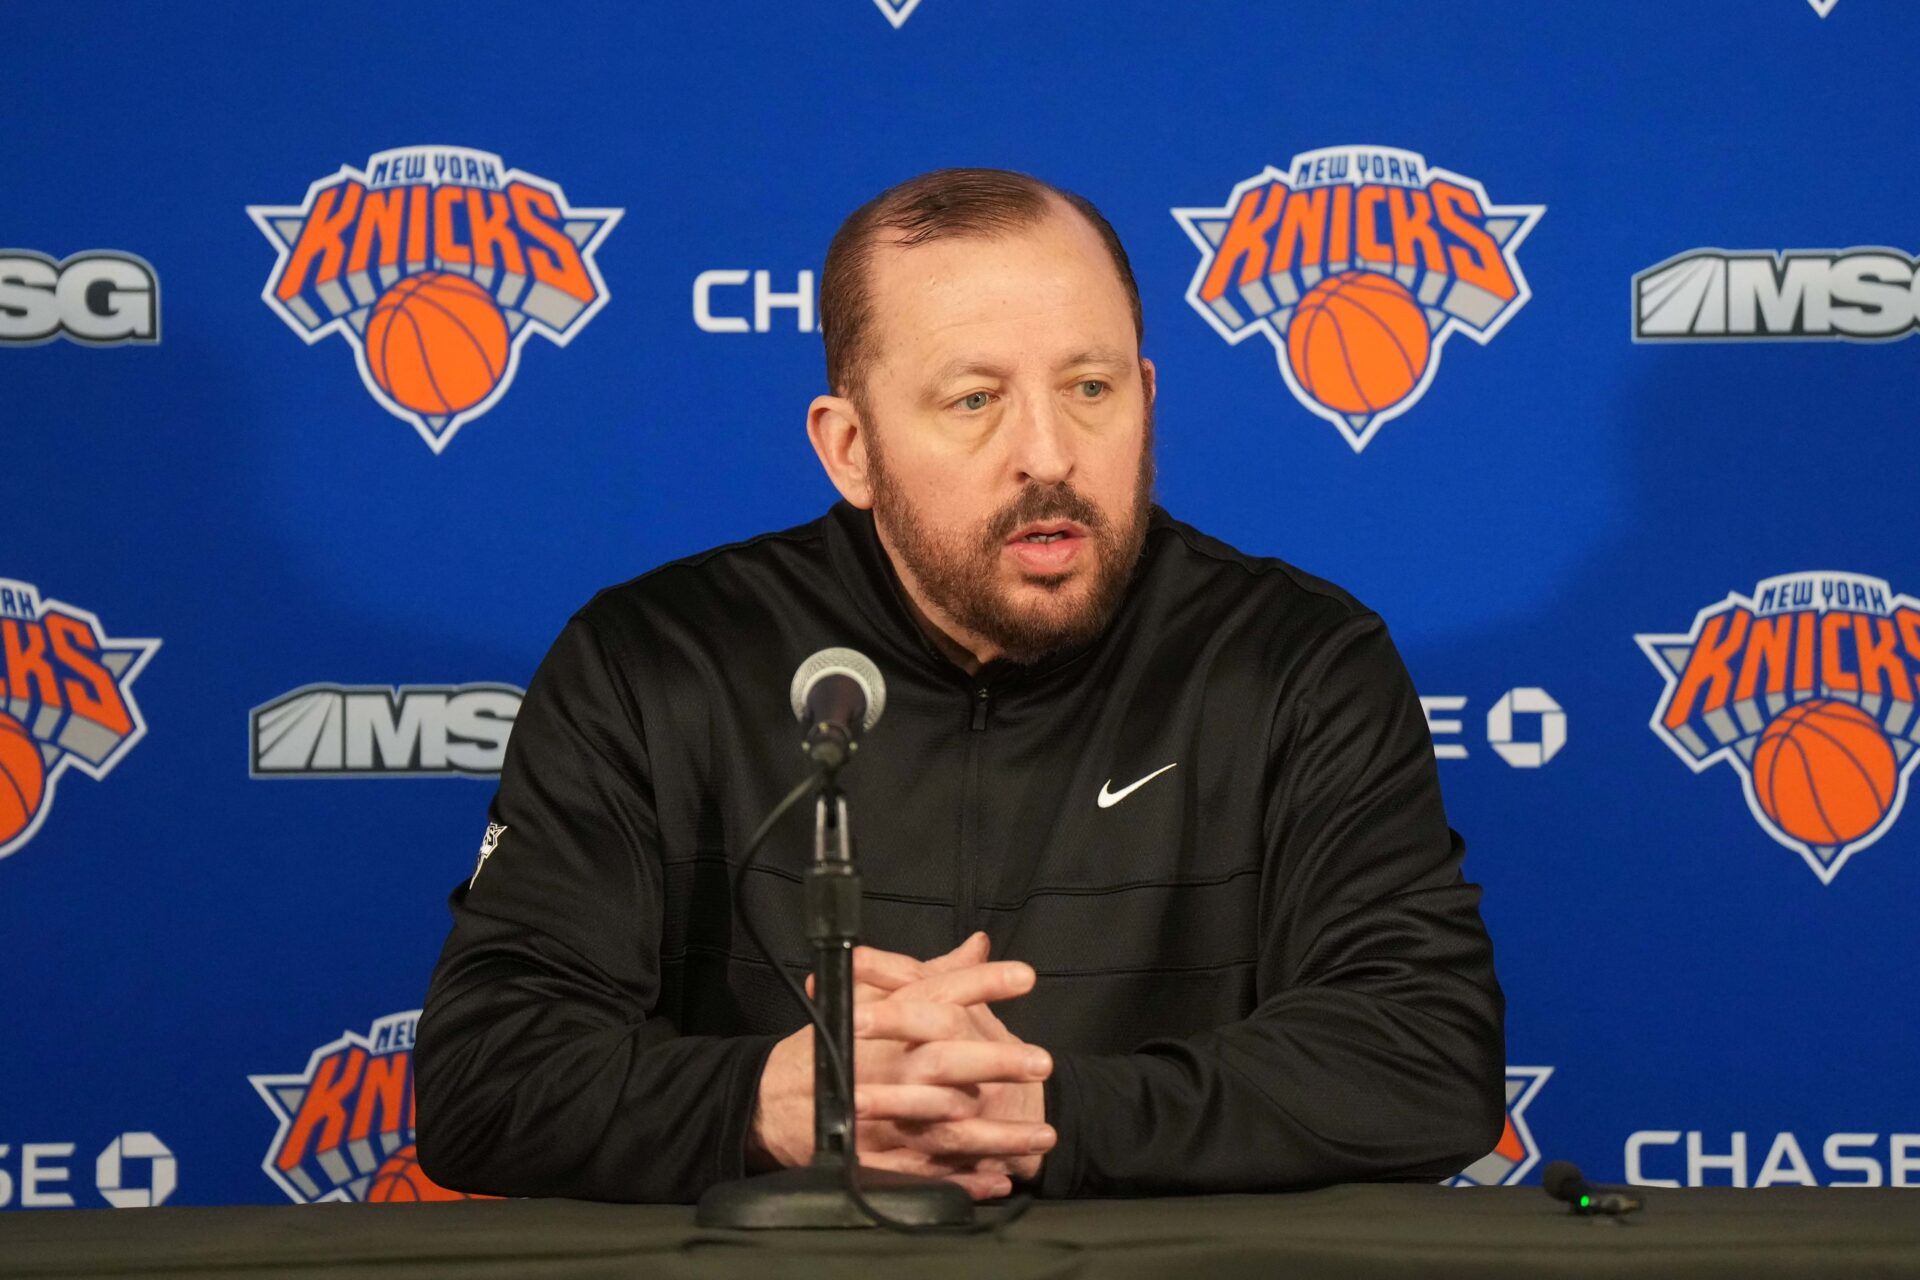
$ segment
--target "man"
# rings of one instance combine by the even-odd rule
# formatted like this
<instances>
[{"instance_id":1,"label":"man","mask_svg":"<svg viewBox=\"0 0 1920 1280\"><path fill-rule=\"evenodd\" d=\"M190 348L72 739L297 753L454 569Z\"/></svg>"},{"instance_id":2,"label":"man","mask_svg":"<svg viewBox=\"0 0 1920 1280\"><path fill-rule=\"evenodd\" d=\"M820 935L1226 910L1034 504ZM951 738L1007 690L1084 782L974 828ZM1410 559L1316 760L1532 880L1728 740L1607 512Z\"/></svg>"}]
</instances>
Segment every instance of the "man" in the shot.
<instances>
[{"instance_id":1,"label":"man","mask_svg":"<svg viewBox=\"0 0 1920 1280\"><path fill-rule=\"evenodd\" d=\"M808 435L843 501L814 523L687 559L600 594L571 621L533 679L510 743L481 868L451 898L455 921L418 1030L419 1153L427 1173L449 1186L499 1194L680 1201L750 1171L810 1158L812 1031L734 921L745 911L789 968L806 967L798 879L810 851L811 813L791 813L733 902L728 877L748 833L799 776L798 732L784 701L792 669L816 649L845 644L873 657L888 679L888 709L845 773L866 896L856 1009L858 1144L866 1164L951 1178L982 1199L1025 1185L1048 1197L1272 1190L1363 1178L1444 1178L1493 1147L1503 1125L1502 999L1458 838L1447 827L1421 707L1379 618L1332 585L1209 539L1151 506L1154 366L1140 356L1141 306L1124 250L1093 207L1021 174L949 169L897 186L854 213L830 246L820 298L831 389L810 406Z\"/></svg>"}]
</instances>

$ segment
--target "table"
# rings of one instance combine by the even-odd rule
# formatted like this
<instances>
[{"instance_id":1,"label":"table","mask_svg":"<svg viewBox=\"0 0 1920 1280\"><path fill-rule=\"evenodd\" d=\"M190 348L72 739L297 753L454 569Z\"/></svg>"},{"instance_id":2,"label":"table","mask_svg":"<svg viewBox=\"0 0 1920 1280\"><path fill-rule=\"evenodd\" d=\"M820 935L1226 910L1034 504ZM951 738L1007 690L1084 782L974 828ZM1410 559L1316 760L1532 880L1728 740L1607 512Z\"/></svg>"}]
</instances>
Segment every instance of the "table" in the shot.
<instances>
[{"instance_id":1,"label":"table","mask_svg":"<svg viewBox=\"0 0 1920 1280\"><path fill-rule=\"evenodd\" d=\"M1574 1217L1534 1187L1458 1189L1424 1185L1355 1185L1292 1194L1125 1201L1042 1202L999 1235L930 1239L870 1231L746 1233L695 1228L691 1208L537 1200L424 1204L216 1207L0 1213L0 1275L30 1277L100 1276L491 1277L514 1280L586 1277L752 1277L757 1280L876 1276L931 1280L968 1276L1027 1277L1378 1278L1707 1277L1747 1280L1769 1276L1920 1277L1920 1193L1902 1189L1718 1188L1651 1191L1647 1210L1622 1223Z\"/></svg>"}]
</instances>

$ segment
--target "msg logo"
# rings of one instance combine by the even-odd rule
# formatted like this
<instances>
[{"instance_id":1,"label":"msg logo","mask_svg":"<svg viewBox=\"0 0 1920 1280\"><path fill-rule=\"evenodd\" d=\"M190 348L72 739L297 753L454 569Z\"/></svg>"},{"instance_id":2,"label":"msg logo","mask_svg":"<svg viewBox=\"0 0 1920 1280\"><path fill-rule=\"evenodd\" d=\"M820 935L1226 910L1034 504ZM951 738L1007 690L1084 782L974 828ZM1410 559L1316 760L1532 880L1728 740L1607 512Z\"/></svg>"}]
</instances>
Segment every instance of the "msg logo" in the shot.
<instances>
[{"instance_id":1,"label":"msg logo","mask_svg":"<svg viewBox=\"0 0 1920 1280\"><path fill-rule=\"evenodd\" d=\"M63 336L86 345L155 344L160 341L159 282L153 266L138 255L112 250L87 250L60 261L30 249L0 249L0 344L39 345Z\"/></svg>"},{"instance_id":2,"label":"msg logo","mask_svg":"<svg viewBox=\"0 0 1920 1280\"><path fill-rule=\"evenodd\" d=\"M1920 325L1920 260L1894 248L1855 248L1844 250L1729 251L1699 248L1666 260L1633 276L1633 339L1637 342L1718 341L1888 341L1910 336Z\"/></svg>"},{"instance_id":3,"label":"msg logo","mask_svg":"<svg viewBox=\"0 0 1920 1280\"><path fill-rule=\"evenodd\" d=\"M495 776L500 770L507 742L525 691L505 684L480 683L460 685L387 687L314 684L301 687L253 709L250 716L250 775L255 777L450 776Z\"/></svg>"}]
</instances>

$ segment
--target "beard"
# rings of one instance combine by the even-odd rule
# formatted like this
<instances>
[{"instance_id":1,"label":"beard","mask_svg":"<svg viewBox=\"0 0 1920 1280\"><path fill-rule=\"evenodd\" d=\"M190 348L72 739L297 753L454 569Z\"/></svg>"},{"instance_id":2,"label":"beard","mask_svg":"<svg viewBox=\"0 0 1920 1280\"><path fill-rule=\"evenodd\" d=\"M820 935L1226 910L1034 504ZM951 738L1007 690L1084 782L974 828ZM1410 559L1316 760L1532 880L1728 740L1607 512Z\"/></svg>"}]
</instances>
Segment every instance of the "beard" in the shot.
<instances>
[{"instance_id":1,"label":"beard","mask_svg":"<svg viewBox=\"0 0 1920 1280\"><path fill-rule=\"evenodd\" d=\"M1141 458L1129 509L1111 517L1069 484L1045 485L1033 481L975 531L937 532L905 497L886 466L876 431L868 430L867 458L874 514L929 601L957 625L995 646L1007 658L1024 665L1095 640L1112 621L1143 551L1154 479L1152 407L1146 408ZM1061 574L1019 573L1019 583L1041 591L1041 599L1021 601L1001 573L1003 549L1012 532L1029 523L1057 519L1074 521L1085 528L1095 557L1089 583L1075 591L1075 586L1089 571L1080 568Z\"/></svg>"}]
</instances>

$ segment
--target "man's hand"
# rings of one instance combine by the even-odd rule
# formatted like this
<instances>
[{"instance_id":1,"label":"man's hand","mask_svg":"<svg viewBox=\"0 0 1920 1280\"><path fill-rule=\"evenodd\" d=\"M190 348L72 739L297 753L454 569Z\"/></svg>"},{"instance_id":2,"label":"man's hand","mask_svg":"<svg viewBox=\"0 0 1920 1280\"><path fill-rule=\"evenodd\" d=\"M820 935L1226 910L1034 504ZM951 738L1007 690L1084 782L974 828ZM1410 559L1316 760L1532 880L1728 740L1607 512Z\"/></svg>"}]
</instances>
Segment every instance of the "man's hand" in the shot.
<instances>
[{"instance_id":1,"label":"man's hand","mask_svg":"<svg viewBox=\"0 0 1920 1280\"><path fill-rule=\"evenodd\" d=\"M813 1154L814 1032L810 1022L775 1045L763 1069L754 1120L749 1134L749 1166L757 1170L806 1164ZM885 997L892 991L937 972L948 972L984 960L984 934L976 934L945 955L923 962L908 956L868 947L856 947L853 958L855 1006ZM969 1099L955 1090L942 1114L950 1111L956 1118L967 1113ZM856 1050L856 1078L871 1079L872 1055ZM806 995L816 995L813 975L806 979ZM856 1084L856 1108L860 1093Z\"/></svg>"},{"instance_id":2,"label":"man's hand","mask_svg":"<svg viewBox=\"0 0 1920 1280\"><path fill-rule=\"evenodd\" d=\"M1053 1065L1046 1052L1019 1040L992 1013L987 1004L1023 994L1034 986L1032 968L1019 962L987 962L987 937L977 933L953 951L927 962L863 946L854 951L857 1145L863 1165L951 1179L981 1200L1009 1194L1012 1177L1033 1178L1056 1135L1045 1123L1043 1082ZM813 1036L810 1024L777 1044L764 1068L749 1152L759 1167L803 1164L812 1157Z\"/></svg>"},{"instance_id":3,"label":"man's hand","mask_svg":"<svg viewBox=\"0 0 1920 1280\"><path fill-rule=\"evenodd\" d=\"M855 1099L862 1164L958 1181L979 1199L1009 1194L1012 1177L1033 1178L1057 1136L1045 1122L1044 1081L1051 1072L1051 1056L1014 1036L989 1009L989 1002L1021 995L1033 988L1033 970L1021 962L988 962L986 935L977 933L953 953L926 964L927 975L917 977L891 953L875 952L855 972L865 990L856 990L855 1031L861 1054L894 1059L896 1070L873 1077L860 1070ZM974 1057L1003 1065L1001 1071L943 1078L945 1063L965 1064Z\"/></svg>"}]
</instances>

